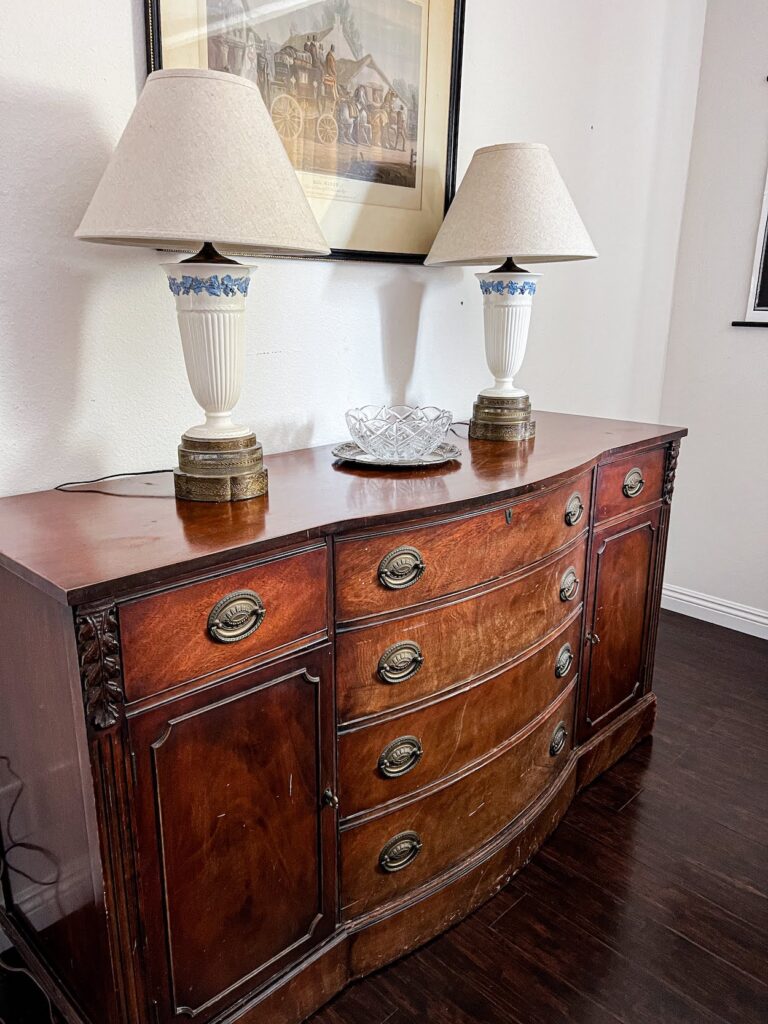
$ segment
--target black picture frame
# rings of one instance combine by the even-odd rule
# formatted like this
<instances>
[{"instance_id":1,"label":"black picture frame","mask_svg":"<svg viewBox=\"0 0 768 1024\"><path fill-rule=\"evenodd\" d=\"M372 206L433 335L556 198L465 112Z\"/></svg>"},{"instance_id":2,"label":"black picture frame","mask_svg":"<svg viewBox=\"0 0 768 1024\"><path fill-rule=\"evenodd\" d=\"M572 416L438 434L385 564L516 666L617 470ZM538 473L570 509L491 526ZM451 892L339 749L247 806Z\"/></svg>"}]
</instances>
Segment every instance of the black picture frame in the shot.
<instances>
[{"instance_id":1,"label":"black picture frame","mask_svg":"<svg viewBox=\"0 0 768 1024\"><path fill-rule=\"evenodd\" d=\"M451 67L448 118L444 214L448 209L456 192L458 137L463 59L463 45L466 5L466 0L454 0L453 35L451 49ZM428 254L397 253L393 252L343 249L332 249L329 257L289 257L300 259L319 259L395 263L415 265L423 264ZM146 52L147 74L162 69L162 39L159 7L161 0L145 0Z\"/></svg>"}]
</instances>

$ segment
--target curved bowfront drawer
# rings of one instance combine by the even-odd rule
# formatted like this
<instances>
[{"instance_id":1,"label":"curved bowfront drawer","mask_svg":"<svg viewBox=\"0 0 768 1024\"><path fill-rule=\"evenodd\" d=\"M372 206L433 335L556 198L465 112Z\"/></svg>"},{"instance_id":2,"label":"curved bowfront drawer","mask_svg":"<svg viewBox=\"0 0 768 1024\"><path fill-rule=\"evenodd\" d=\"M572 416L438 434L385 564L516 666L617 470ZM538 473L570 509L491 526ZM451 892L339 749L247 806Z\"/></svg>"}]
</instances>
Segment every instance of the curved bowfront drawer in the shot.
<instances>
[{"instance_id":1,"label":"curved bowfront drawer","mask_svg":"<svg viewBox=\"0 0 768 1024\"><path fill-rule=\"evenodd\" d=\"M603 465L598 468L596 506L596 520L604 520L632 511L636 508L659 500L662 494L666 456L666 448L660 448Z\"/></svg>"},{"instance_id":2,"label":"curved bowfront drawer","mask_svg":"<svg viewBox=\"0 0 768 1024\"><path fill-rule=\"evenodd\" d=\"M586 543L582 541L552 560L525 575L442 606L370 626L337 633L337 685L339 716L342 723L403 706L481 675L503 665L561 626L576 610L582 601Z\"/></svg>"},{"instance_id":3,"label":"curved bowfront drawer","mask_svg":"<svg viewBox=\"0 0 768 1024\"><path fill-rule=\"evenodd\" d=\"M577 671L581 623L579 616L539 650L514 666L424 708L341 734L339 738L339 790L341 815L349 816L399 798L458 771L503 744L531 722L571 684Z\"/></svg>"},{"instance_id":4,"label":"curved bowfront drawer","mask_svg":"<svg viewBox=\"0 0 768 1024\"><path fill-rule=\"evenodd\" d=\"M326 600L327 575L326 546L271 559L243 570L126 603L119 608L126 699L132 701L154 694L182 682L239 665L273 652L281 654L322 637L327 629Z\"/></svg>"},{"instance_id":5,"label":"curved bowfront drawer","mask_svg":"<svg viewBox=\"0 0 768 1024\"><path fill-rule=\"evenodd\" d=\"M541 559L566 544L585 528L589 521L590 479L589 471L568 484L505 506L436 524L380 534L372 534L348 540L342 538L336 543L337 620L346 621L412 606L492 580Z\"/></svg>"},{"instance_id":6,"label":"curved bowfront drawer","mask_svg":"<svg viewBox=\"0 0 768 1024\"><path fill-rule=\"evenodd\" d=\"M461 861L508 825L552 783L569 759L574 708L574 686L546 710L537 724L501 750L495 757L445 787L341 833L341 883L343 920L353 918L402 895Z\"/></svg>"}]
</instances>

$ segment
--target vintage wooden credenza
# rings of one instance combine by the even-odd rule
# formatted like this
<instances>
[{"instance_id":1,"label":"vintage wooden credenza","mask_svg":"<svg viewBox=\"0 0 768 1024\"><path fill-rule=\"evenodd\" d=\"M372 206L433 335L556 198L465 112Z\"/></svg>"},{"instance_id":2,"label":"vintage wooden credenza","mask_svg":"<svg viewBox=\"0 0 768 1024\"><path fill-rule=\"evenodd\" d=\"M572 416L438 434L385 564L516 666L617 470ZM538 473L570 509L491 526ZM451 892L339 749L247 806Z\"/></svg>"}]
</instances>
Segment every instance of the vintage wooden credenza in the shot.
<instances>
[{"instance_id":1,"label":"vintage wooden credenza","mask_svg":"<svg viewBox=\"0 0 768 1024\"><path fill-rule=\"evenodd\" d=\"M5 851L0 923L67 1021L91 1024L156 1024L189 1019L220 1024L296 1024L348 983L426 941L491 896L526 862L560 821L575 793L651 731L656 707L651 682L669 513L682 428L538 413L538 437L526 446L464 441L461 461L426 470L380 472L333 464L328 447L271 457L269 498L225 506L176 502L170 475L148 475L0 500L0 823Z\"/></svg>"}]
</instances>

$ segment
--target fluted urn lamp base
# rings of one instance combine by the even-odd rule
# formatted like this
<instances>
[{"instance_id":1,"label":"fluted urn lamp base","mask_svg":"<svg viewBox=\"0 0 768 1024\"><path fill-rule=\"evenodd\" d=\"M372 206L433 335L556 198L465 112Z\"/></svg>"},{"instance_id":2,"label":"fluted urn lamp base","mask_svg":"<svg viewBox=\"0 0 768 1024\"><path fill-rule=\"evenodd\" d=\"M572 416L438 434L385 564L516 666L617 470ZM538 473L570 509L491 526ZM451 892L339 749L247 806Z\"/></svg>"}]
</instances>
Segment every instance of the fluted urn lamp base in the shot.
<instances>
[{"instance_id":1,"label":"fluted urn lamp base","mask_svg":"<svg viewBox=\"0 0 768 1024\"><path fill-rule=\"evenodd\" d=\"M480 392L473 407L473 413L469 429L469 437L478 440L507 441L525 441L535 436L536 424L531 418L531 403L528 395L509 397L490 396Z\"/></svg>"},{"instance_id":2,"label":"fluted urn lamp base","mask_svg":"<svg viewBox=\"0 0 768 1024\"><path fill-rule=\"evenodd\" d=\"M259 497L267 494L268 480L263 464L262 447L251 430L234 422L232 414L240 396L244 367L244 315L252 269L221 256L212 245L206 244L198 255L179 264L164 265L170 289L175 297L185 363L192 391L205 416L205 421L186 430L178 450L180 464L175 471L175 491L177 498L202 502L231 502Z\"/></svg>"},{"instance_id":3,"label":"fluted urn lamp base","mask_svg":"<svg viewBox=\"0 0 768 1024\"><path fill-rule=\"evenodd\" d=\"M186 500L206 502L224 502L245 500L266 495L268 488L268 474L263 465L262 447L252 432L242 437L206 440L183 435L178 450L179 466L174 472L176 497Z\"/></svg>"},{"instance_id":4,"label":"fluted urn lamp base","mask_svg":"<svg viewBox=\"0 0 768 1024\"><path fill-rule=\"evenodd\" d=\"M469 434L472 439L512 442L525 441L535 436L535 423L531 418L531 405L529 395L513 381L522 364L526 350L533 298L536 292L539 275L530 273L520 268L511 259L495 271L477 274L483 296L485 345L487 363L495 383L480 393L474 405Z\"/></svg>"}]
</instances>

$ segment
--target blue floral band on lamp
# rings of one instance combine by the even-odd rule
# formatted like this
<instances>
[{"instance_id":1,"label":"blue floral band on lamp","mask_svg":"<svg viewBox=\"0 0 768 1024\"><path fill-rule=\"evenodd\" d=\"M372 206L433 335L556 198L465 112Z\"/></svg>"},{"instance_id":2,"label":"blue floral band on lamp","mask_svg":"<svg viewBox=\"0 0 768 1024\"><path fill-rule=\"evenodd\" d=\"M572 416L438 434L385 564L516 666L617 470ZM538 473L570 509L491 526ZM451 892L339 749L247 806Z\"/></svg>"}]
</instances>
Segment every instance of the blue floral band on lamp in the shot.
<instances>
[{"instance_id":1,"label":"blue floral band on lamp","mask_svg":"<svg viewBox=\"0 0 768 1024\"><path fill-rule=\"evenodd\" d=\"M174 295L188 295L192 293L199 295L204 291L209 295L230 297L234 296L239 292L242 296L247 296L250 280L250 276L233 277L228 274L220 277L216 275L207 278L185 275L180 279L168 276L169 288Z\"/></svg>"},{"instance_id":2,"label":"blue floral band on lamp","mask_svg":"<svg viewBox=\"0 0 768 1024\"><path fill-rule=\"evenodd\" d=\"M481 280L480 283L481 290L484 295L509 293L511 295L519 294L523 295L528 294L533 296L536 292L536 282L532 281L526 281L520 282L512 280L507 282L500 280Z\"/></svg>"}]
</instances>

